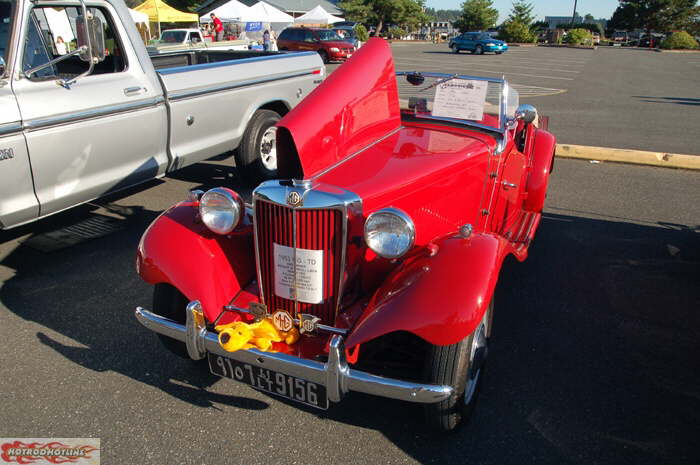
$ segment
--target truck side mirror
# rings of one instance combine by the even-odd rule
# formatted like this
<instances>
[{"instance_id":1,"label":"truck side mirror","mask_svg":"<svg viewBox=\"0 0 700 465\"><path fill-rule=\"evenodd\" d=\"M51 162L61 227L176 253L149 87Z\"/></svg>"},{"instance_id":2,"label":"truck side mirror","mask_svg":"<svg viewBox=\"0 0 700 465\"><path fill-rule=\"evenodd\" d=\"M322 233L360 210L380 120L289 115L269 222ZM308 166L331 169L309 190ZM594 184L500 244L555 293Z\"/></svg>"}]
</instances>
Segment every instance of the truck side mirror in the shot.
<instances>
[{"instance_id":1,"label":"truck side mirror","mask_svg":"<svg viewBox=\"0 0 700 465\"><path fill-rule=\"evenodd\" d=\"M105 44L103 24L100 18L88 13L87 18L83 15L76 16L77 42L79 48L86 47L79 54L80 59L87 62L91 62L96 63L105 60Z\"/></svg>"}]
</instances>

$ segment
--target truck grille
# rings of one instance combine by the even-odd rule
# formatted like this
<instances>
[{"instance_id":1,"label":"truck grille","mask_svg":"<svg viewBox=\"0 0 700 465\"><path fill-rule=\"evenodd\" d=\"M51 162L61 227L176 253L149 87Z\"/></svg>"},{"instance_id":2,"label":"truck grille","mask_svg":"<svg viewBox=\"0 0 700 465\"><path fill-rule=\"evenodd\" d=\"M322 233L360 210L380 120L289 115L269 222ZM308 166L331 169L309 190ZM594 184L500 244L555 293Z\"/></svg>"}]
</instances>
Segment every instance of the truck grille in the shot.
<instances>
[{"instance_id":1,"label":"truck grille","mask_svg":"<svg viewBox=\"0 0 700 465\"><path fill-rule=\"evenodd\" d=\"M319 317L324 324L333 325L339 300L339 286L342 275L342 259L345 242L343 235L345 219L341 210L328 208L322 209L295 209L256 198L255 203L256 237L258 250L260 287L263 300L271 313L277 310L286 310L291 314L308 313ZM316 304L297 301L281 297L275 293L275 267L274 244L295 248L323 251L322 286L323 300ZM296 227L296 245L294 231Z\"/></svg>"}]
</instances>

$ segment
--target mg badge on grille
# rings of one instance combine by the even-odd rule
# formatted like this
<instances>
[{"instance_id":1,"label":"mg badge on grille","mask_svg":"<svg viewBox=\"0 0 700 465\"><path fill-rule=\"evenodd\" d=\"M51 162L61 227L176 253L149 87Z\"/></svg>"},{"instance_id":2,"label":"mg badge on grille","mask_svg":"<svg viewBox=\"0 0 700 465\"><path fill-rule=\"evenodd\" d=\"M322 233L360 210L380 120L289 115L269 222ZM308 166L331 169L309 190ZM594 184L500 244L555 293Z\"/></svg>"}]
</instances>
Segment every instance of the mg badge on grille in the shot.
<instances>
[{"instance_id":1,"label":"mg badge on grille","mask_svg":"<svg viewBox=\"0 0 700 465\"><path fill-rule=\"evenodd\" d=\"M295 191L291 191L287 196L287 203L291 206L295 207L301 205L302 201L302 197L299 193Z\"/></svg>"},{"instance_id":2,"label":"mg badge on grille","mask_svg":"<svg viewBox=\"0 0 700 465\"><path fill-rule=\"evenodd\" d=\"M317 324L322 320L318 317L313 315L307 314L300 314L300 333L304 334L305 333L311 333L315 331L317 327Z\"/></svg>"},{"instance_id":3,"label":"mg badge on grille","mask_svg":"<svg viewBox=\"0 0 700 465\"><path fill-rule=\"evenodd\" d=\"M274 325L278 330L286 332L292 330L294 320L288 312L282 310L278 310L272 314L272 320Z\"/></svg>"}]
</instances>

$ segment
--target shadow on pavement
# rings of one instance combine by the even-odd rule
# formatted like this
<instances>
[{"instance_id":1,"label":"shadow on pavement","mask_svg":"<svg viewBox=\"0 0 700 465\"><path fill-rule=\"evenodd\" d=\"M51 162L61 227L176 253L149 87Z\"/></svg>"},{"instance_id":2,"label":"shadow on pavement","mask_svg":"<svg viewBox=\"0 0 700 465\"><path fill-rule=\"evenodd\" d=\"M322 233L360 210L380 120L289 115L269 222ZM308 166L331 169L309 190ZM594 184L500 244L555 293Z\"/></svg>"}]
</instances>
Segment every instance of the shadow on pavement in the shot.
<instances>
[{"instance_id":1,"label":"shadow on pavement","mask_svg":"<svg viewBox=\"0 0 700 465\"><path fill-rule=\"evenodd\" d=\"M170 354L163 349L152 333L139 325L132 313L137 304L151 304L141 300L150 293L150 286L141 282L135 271L135 252L142 233L160 212L149 211L137 206L117 208L124 215L125 229L107 236L49 253L43 253L21 245L4 258L0 264L14 271L14 276L4 282L0 290L0 303L25 320L35 322L84 346L66 345L42 330L34 334L38 342L51 348L76 364L97 372L112 371L157 388L174 397L199 407L212 407L215 403L252 410L266 409L268 404L255 399L222 395L207 391L219 378L209 373L207 364L197 364ZM77 221L86 215L84 210L71 212Z\"/></svg>"},{"instance_id":2,"label":"shadow on pavement","mask_svg":"<svg viewBox=\"0 0 700 465\"><path fill-rule=\"evenodd\" d=\"M438 435L427 432L421 427L422 411L418 406L355 394L327 414L334 420L378 430L420 463L463 464L584 463L617 464L699 463L695 437L700 425L700 341L700 255L699 226L670 225L646 226L547 213L526 263L507 262L497 289L494 333L480 398L472 421L454 435Z\"/></svg>"},{"instance_id":3,"label":"shadow on pavement","mask_svg":"<svg viewBox=\"0 0 700 465\"><path fill-rule=\"evenodd\" d=\"M355 393L326 413L313 412L320 417L382 432L395 445L420 463L466 464L581 463L614 464L697 463L696 435L700 425L700 344L697 336L700 329L700 250L696 225L643 225L547 213L525 264L507 262L496 295L495 329L479 403L471 422L452 436L432 434L423 430L421 407ZM220 395L207 390L218 378L210 374L207 367L174 357L161 348L156 338L134 320L133 309L147 290L134 271L134 255L141 233L158 213L131 206L126 228L117 234L46 255L20 246L0 263L16 271L0 290L1 303L21 318L38 323L49 330L36 332L37 341L81 366L97 372L112 371L157 388L174 397L202 408L216 403L251 410L265 410L269 404L254 399ZM48 334L50 330L78 342L82 347L68 346Z\"/></svg>"},{"instance_id":4,"label":"shadow on pavement","mask_svg":"<svg viewBox=\"0 0 700 465\"><path fill-rule=\"evenodd\" d=\"M672 97L666 97L644 96L633 96L639 99L643 102L652 103L664 103L695 106L700 106L700 99L696 98Z\"/></svg>"}]
</instances>

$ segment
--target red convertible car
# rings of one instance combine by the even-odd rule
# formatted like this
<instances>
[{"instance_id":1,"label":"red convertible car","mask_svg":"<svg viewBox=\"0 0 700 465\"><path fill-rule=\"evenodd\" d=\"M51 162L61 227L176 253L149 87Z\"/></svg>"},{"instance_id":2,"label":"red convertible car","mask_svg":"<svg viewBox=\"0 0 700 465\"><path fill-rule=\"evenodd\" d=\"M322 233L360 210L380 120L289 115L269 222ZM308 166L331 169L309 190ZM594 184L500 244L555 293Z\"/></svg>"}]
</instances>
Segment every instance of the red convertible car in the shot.
<instances>
[{"instance_id":1,"label":"red convertible car","mask_svg":"<svg viewBox=\"0 0 700 465\"><path fill-rule=\"evenodd\" d=\"M196 360L207 359L212 373L251 385L257 389L323 409L352 391L423 404L428 424L438 429L454 430L472 411L486 358L494 311L493 296L503 261L509 255L524 261L539 224L555 149L555 137L538 125L535 108L518 104L518 93L501 79L446 74L395 71L389 46L382 39L372 39L279 122L276 137L279 180L267 181L255 188L249 205L235 192L225 187L191 192L186 200L165 211L145 232L138 248L137 271L145 281L154 285L153 308L135 310L138 321L158 334L167 348Z\"/></svg>"}]
</instances>

